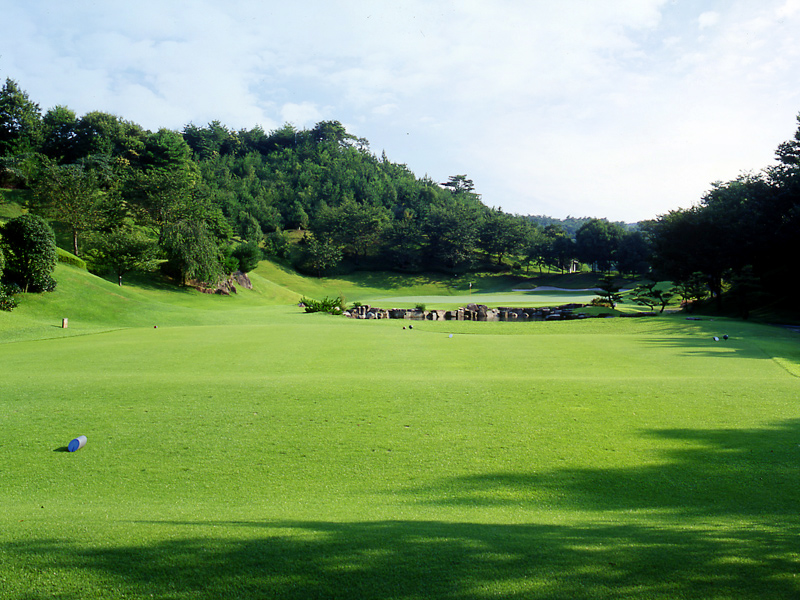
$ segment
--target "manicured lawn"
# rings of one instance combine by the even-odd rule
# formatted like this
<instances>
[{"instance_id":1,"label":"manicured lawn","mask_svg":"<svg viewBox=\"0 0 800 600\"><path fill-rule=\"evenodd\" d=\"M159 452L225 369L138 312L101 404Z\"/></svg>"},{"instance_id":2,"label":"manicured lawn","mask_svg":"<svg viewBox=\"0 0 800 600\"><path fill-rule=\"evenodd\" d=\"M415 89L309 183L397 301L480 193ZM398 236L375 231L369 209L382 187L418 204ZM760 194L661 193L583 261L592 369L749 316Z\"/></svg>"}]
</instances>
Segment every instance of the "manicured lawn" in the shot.
<instances>
[{"instance_id":1,"label":"manicured lawn","mask_svg":"<svg viewBox=\"0 0 800 600\"><path fill-rule=\"evenodd\" d=\"M276 267L264 264L255 276L262 288L231 299L112 284L60 266L58 291L51 296L28 297L16 312L0 316L0 350L0 597L18 600L45 598L625 598L796 598L800 593L800 480L797 466L800 459L800 337L777 328L726 320L687 321L683 316L553 323L457 323L381 321L358 321L301 312L285 283L265 276ZM365 281L363 298L408 295L406 283L382 290ZM339 293L314 280L303 280L299 294ZM86 434L88 445L74 454L62 451L71 438ZM71 317L68 331L57 328L60 314ZM438 285L419 281L419 292Z\"/></svg>"}]
</instances>

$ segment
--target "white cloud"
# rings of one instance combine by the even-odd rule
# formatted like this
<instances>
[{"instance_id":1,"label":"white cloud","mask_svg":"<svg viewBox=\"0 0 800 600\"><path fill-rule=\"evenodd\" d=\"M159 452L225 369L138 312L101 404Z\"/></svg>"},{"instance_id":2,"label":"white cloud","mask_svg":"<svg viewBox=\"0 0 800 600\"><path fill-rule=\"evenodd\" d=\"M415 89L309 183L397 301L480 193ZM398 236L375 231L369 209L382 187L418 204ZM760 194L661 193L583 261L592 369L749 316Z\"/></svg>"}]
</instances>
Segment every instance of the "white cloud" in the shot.
<instances>
[{"instance_id":1,"label":"white cloud","mask_svg":"<svg viewBox=\"0 0 800 600\"><path fill-rule=\"evenodd\" d=\"M713 11L702 12L698 18L698 25L700 29L703 29L715 26L719 23L721 17L720 13Z\"/></svg>"},{"instance_id":2,"label":"white cloud","mask_svg":"<svg viewBox=\"0 0 800 600\"><path fill-rule=\"evenodd\" d=\"M281 107L281 116L283 121L291 123L301 128L305 127L309 127L323 120L323 114L315 104L308 102L303 102L298 104L294 103L287 103Z\"/></svg>"},{"instance_id":3,"label":"white cloud","mask_svg":"<svg viewBox=\"0 0 800 600\"><path fill-rule=\"evenodd\" d=\"M644 218L695 202L712 181L769 164L776 144L792 135L800 99L794 85L800 74L800 52L793 37L800 24L800 0L677 3L664 0L576 0L568 4L545 1L487 0L481 2L404 0L391 3L309 0L303 3L191 0L179 4L145 0L136 3L32 0L22 3L5 0L4 21L14 23L0 40L0 75L13 77L45 108L64 103L80 114L95 109L110 111L152 129L218 120L235 129L259 124L270 130L288 120L305 128L324 118L341 120L391 158L440 180L458 172L471 175L487 203L520 213L585 214L628 220Z\"/></svg>"}]
</instances>

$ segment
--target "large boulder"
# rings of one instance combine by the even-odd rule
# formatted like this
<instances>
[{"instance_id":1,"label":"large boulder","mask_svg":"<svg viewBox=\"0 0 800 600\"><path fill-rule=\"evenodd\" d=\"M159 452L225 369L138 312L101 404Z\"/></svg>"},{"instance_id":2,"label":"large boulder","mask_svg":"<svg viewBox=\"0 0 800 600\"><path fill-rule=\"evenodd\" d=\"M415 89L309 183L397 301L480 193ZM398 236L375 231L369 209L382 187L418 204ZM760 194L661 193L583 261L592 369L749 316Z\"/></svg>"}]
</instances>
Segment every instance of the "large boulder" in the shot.
<instances>
[{"instance_id":1,"label":"large boulder","mask_svg":"<svg viewBox=\"0 0 800 600\"><path fill-rule=\"evenodd\" d=\"M248 289L252 289L252 284L247 274L241 271L236 271L233 275L233 279L242 287Z\"/></svg>"}]
</instances>

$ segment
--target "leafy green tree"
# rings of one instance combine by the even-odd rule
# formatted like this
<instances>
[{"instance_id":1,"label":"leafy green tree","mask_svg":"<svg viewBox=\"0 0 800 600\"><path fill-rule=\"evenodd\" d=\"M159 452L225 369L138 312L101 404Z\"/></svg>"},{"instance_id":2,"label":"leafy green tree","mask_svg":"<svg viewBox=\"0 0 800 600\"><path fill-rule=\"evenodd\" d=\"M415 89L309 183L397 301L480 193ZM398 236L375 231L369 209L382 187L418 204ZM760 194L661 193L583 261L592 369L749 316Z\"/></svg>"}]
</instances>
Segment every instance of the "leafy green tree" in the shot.
<instances>
[{"instance_id":1,"label":"leafy green tree","mask_svg":"<svg viewBox=\"0 0 800 600\"><path fill-rule=\"evenodd\" d=\"M372 205L360 204L348 196L340 205L333 207L323 207L319 212L317 218L312 224L311 229L316 239L328 239L334 244L347 250L357 258L366 257L370 249L377 246L381 239L382 234L389 221L389 213L385 208Z\"/></svg>"},{"instance_id":2,"label":"leafy green tree","mask_svg":"<svg viewBox=\"0 0 800 600\"><path fill-rule=\"evenodd\" d=\"M306 238L307 241L302 259L302 266L314 273L319 277L328 270L338 265L342 259L342 254L341 249L328 239L319 239L313 235Z\"/></svg>"},{"instance_id":3,"label":"leafy green tree","mask_svg":"<svg viewBox=\"0 0 800 600\"><path fill-rule=\"evenodd\" d=\"M514 254L521 248L523 240L522 225L520 219L511 215L504 213L500 210L491 209L485 213L480 223L478 237L481 248L488 254L496 257L498 265L502 264L503 257L509 254Z\"/></svg>"},{"instance_id":4,"label":"leafy green tree","mask_svg":"<svg viewBox=\"0 0 800 600\"><path fill-rule=\"evenodd\" d=\"M593 273L596 269L603 271L610 270L623 233L621 226L615 223L610 223L604 219L591 219L579 228L576 233L575 238L577 256L581 261L591 265Z\"/></svg>"},{"instance_id":5,"label":"leafy green tree","mask_svg":"<svg viewBox=\"0 0 800 600\"><path fill-rule=\"evenodd\" d=\"M118 285L122 287L122 280L124 275L132 271L152 271L158 266L158 247L156 241L137 231L132 231L123 227L119 227L107 232L98 232L93 236L91 245L90 254L92 261L98 268L107 269L114 273L118 279Z\"/></svg>"},{"instance_id":6,"label":"leafy green tree","mask_svg":"<svg viewBox=\"0 0 800 600\"><path fill-rule=\"evenodd\" d=\"M201 160L209 159L217 155L234 155L240 152L244 146L240 137L216 120L210 123L204 128L199 128L192 124L186 126L183 131L183 137L196 156Z\"/></svg>"},{"instance_id":7,"label":"leafy green tree","mask_svg":"<svg viewBox=\"0 0 800 600\"><path fill-rule=\"evenodd\" d=\"M348 133L343 125L338 121L324 121L317 124L310 132L311 139L318 144L327 143L333 144L339 146L343 146L348 145L351 141L356 140L356 137Z\"/></svg>"},{"instance_id":8,"label":"leafy green tree","mask_svg":"<svg viewBox=\"0 0 800 600\"><path fill-rule=\"evenodd\" d=\"M18 84L14 80L7 78L3 87L0 91L0 156L20 154L37 149L41 139L41 112L38 104L30 100L28 94L19 88Z\"/></svg>"},{"instance_id":9,"label":"leafy green tree","mask_svg":"<svg viewBox=\"0 0 800 600\"><path fill-rule=\"evenodd\" d=\"M552 265L563 273L570 269L577 253L576 244L567 234L562 234L554 236L551 247L551 257Z\"/></svg>"},{"instance_id":10,"label":"leafy green tree","mask_svg":"<svg viewBox=\"0 0 800 600\"><path fill-rule=\"evenodd\" d=\"M154 169L166 169L191 172L194 168L191 159L192 150L180 133L162 127L157 132L147 136L141 158L141 163L145 168Z\"/></svg>"},{"instance_id":11,"label":"leafy green tree","mask_svg":"<svg viewBox=\"0 0 800 600\"><path fill-rule=\"evenodd\" d=\"M96 173L74 165L58 166L50 162L45 166L37 179L33 189L37 207L69 227L72 233L73 253L79 256L79 234L98 228L103 218L103 203L104 197Z\"/></svg>"},{"instance_id":12,"label":"leafy green tree","mask_svg":"<svg viewBox=\"0 0 800 600\"><path fill-rule=\"evenodd\" d=\"M310 219L301 202L296 200L292 203L290 208L284 216L287 226L292 228L301 229L307 229L309 224Z\"/></svg>"},{"instance_id":13,"label":"leafy green tree","mask_svg":"<svg viewBox=\"0 0 800 600\"><path fill-rule=\"evenodd\" d=\"M157 169L131 171L122 186L122 195L133 211L137 221L162 227L167 224L195 214L200 210L207 212L211 209L210 199L198 189L192 176L184 169Z\"/></svg>"},{"instance_id":14,"label":"leafy green tree","mask_svg":"<svg viewBox=\"0 0 800 600\"><path fill-rule=\"evenodd\" d=\"M93 111L79 118L75 128L74 147L75 159L96 155L104 155L137 164L143 152L148 134L142 127L135 123L124 120L114 115L99 111Z\"/></svg>"},{"instance_id":15,"label":"leafy green tree","mask_svg":"<svg viewBox=\"0 0 800 600\"><path fill-rule=\"evenodd\" d=\"M73 163L79 158L77 154L77 128L78 120L76 114L67 107L59 105L45 112L42 122L42 134L41 152L60 163Z\"/></svg>"},{"instance_id":16,"label":"leafy green tree","mask_svg":"<svg viewBox=\"0 0 800 600\"><path fill-rule=\"evenodd\" d=\"M414 213L411 209L405 209L400 217L393 220L384 232L383 236L384 248L383 253L389 265L393 268L401 270L412 270L418 268L421 260L421 229Z\"/></svg>"},{"instance_id":17,"label":"leafy green tree","mask_svg":"<svg viewBox=\"0 0 800 600\"><path fill-rule=\"evenodd\" d=\"M185 284L190 280L195 280L207 283L216 283L222 275L223 270L220 258L219 247L215 241L214 237L203 221L187 219L167 223L163 228L160 237L160 244L167 256L169 269L177 276L181 284Z\"/></svg>"},{"instance_id":18,"label":"leafy green tree","mask_svg":"<svg viewBox=\"0 0 800 600\"><path fill-rule=\"evenodd\" d=\"M532 223L524 228L524 233L522 250L523 256L523 263L525 264L527 272L531 263L537 265L541 274L542 268L547 262L552 241L547 235L543 229L534 223Z\"/></svg>"},{"instance_id":19,"label":"leafy green tree","mask_svg":"<svg viewBox=\"0 0 800 600\"><path fill-rule=\"evenodd\" d=\"M615 256L617 270L621 273L625 273L635 275L643 275L647 273L650 267L650 248L647 239L641 231L624 232L619 242Z\"/></svg>"},{"instance_id":20,"label":"leafy green tree","mask_svg":"<svg viewBox=\"0 0 800 600\"><path fill-rule=\"evenodd\" d=\"M427 256L451 268L470 263L472 256L476 249L478 240L477 217L474 211L463 202L452 200L431 207L422 226L425 243L424 249Z\"/></svg>"},{"instance_id":21,"label":"leafy green tree","mask_svg":"<svg viewBox=\"0 0 800 600\"><path fill-rule=\"evenodd\" d=\"M6 258L4 277L7 281L18 284L25 292L50 291L56 287L51 275L57 263L55 236L52 229L42 217L32 214L25 214L10 220L0 228L0 246Z\"/></svg>"}]
</instances>

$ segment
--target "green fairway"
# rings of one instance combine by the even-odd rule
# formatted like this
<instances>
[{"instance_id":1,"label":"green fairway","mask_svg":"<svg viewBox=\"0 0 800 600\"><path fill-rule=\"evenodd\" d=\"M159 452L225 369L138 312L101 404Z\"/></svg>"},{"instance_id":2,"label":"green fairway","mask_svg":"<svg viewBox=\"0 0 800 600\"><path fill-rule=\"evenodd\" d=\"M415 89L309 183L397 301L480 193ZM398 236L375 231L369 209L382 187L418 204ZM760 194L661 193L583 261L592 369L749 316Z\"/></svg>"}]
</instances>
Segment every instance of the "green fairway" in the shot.
<instances>
[{"instance_id":1,"label":"green fairway","mask_svg":"<svg viewBox=\"0 0 800 600\"><path fill-rule=\"evenodd\" d=\"M121 287L60 265L56 293L23 297L19 310L0 314L0 454L0 599L29 600L44 598L368 598L507 598L797 598L800 594L800 412L800 335L779 328L731 320L688 321L683 316L530 323L433 322L363 321L303 312L295 305L300 296L337 295L368 302L487 303L559 303L573 293L533 294L490 289L470 295L462 286L426 278L311 280L264 262L253 276L255 289L228 298L143 286ZM87 446L71 454L64 447L77 435L87 435Z\"/></svg>"},{"instance_id":2,"label":"green fairway","mask_svg":"<svg viewBox=\"0 0 800 600\"><path fill-rule=\"evenodd\" d=\"M425 304L427 308L443 309L464 306L470 303L481 303L492 307L505 306L533 307L540 306L555 306L572 303L586 304L597 295L589 292L565 292L515 292L476 294L464 294L449 296L436 295L398 296L375 298L370 301L377 306L411 307L420 302Z\"/></svg>"}]
</instances>

